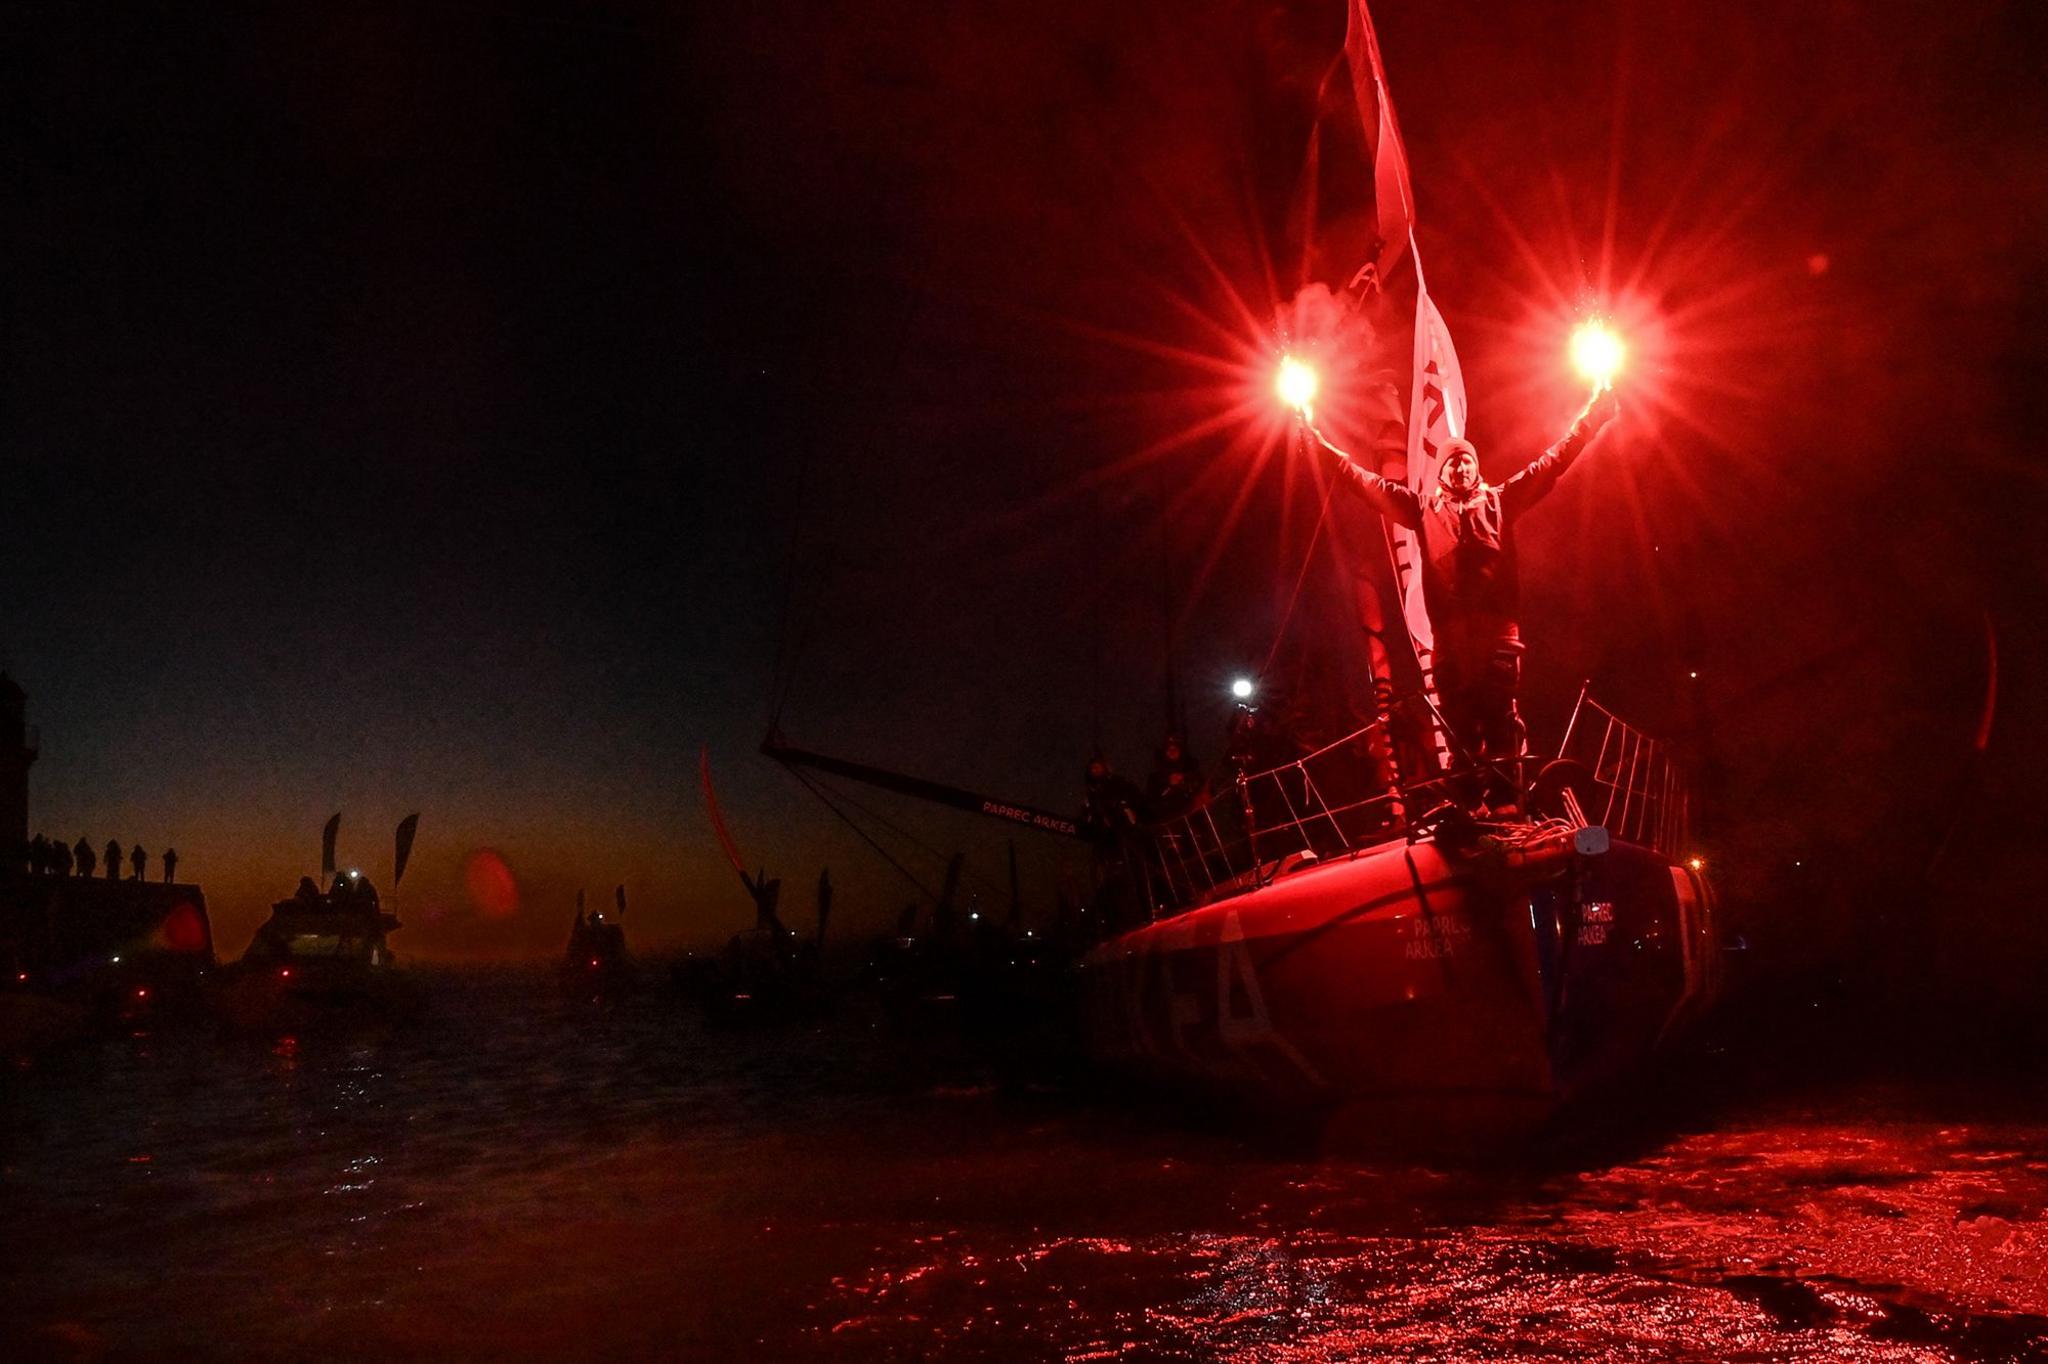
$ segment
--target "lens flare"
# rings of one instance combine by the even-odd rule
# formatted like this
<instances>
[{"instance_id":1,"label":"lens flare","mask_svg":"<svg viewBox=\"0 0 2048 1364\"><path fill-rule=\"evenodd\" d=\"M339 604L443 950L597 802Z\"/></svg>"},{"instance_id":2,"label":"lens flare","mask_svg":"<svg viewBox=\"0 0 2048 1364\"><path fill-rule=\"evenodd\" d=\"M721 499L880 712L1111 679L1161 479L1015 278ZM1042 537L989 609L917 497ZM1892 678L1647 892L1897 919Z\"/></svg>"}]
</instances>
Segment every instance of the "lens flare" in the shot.
<instances>
[{"instance_id":1,"label":"lens flare","mask_svg":"<svg viewBox=\"0 0 2048 1364\"><path fill-rule=\"evenodd\" d=\"M1572 362L1581 375L1602 389L1610 386L1625 357L1625 348L1620 338L1601 322L1590 321L1580 325L1571 335L1570 350Z\"/></svg>"},{"instance_id":2,"label":"lens flare","mask_svg":"<svg viewBox=\"0 0 2048 1364\"><path fill-rule=\"evenodd\" d=\"M469 854L464 863L464 884L470 900L479 915L487 919L501 919L509 917L517 911L520 901L519 887L515 875L504 857L492 848L479 848Z\"/></svg>"},{"instance_id":3,"label":"lens flare","mask_svg":"<svg viewBox=\"0 0 2048 1364\"><path fill-rule=\"evenodd\" d=\"M1293 357L1287 357L1282 360L1276 376L1276 392L1284 404L1298 410L1305 410L1318 394L1319 376L1311 366Z\"/></svg>"}]
</instances>

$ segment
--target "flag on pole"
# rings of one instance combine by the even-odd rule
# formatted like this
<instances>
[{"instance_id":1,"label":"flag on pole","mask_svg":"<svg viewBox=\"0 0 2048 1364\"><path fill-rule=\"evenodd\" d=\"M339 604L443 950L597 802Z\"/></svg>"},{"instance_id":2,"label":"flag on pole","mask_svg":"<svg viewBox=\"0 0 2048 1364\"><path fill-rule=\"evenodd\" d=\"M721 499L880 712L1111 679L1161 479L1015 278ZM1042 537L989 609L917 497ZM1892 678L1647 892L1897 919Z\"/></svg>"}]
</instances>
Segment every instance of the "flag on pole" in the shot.
<instances>
[{"instance_id":1,"label":"flag on pole","mask_svg":"<svg viewBox=\"0 0 2048 1364\"><path fill-rule=\"evenodd\" d=\"M1403 467L1379 469L1425 495L1434 489L1447 440L1464 435L1467 407L1462 375L1447 325L1429 295L1414 239L1414 198L1407 157L1389 93L1378 41L1365 0L1351 0L1345 50L1357 111L1373 163L1374 207L1378 237L1372 258L1353 280L1381 293L1398 328L1409 337ZM1400 606L1426 694L1434 705L1433 636L1423 594L1421 548L1415 531L1386 523ZM1430 725L1439 766L1449 766L1448 746L1439 726Z\"/></svg>"},{"instance_id":2,"label":"flag on pole","mask_svg":"<svg viewBox=\"0 0 2048 1364\"><path fill-rule=\"evenodd\" d=\"M400 882L409 861L420 816L414 813L404 818L397 827L395 833L394 870L392 884L394 891Z\"/></svg>"}]
</instances>

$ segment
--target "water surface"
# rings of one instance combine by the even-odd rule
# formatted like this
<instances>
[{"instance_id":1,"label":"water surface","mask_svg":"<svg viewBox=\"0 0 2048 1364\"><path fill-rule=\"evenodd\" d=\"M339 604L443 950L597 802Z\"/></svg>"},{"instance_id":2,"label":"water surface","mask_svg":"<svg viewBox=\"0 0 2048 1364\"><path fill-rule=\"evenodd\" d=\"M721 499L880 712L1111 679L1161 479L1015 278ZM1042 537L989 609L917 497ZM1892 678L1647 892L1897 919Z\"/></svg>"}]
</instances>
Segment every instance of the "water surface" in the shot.
<instances>
[{"instance_id":1,"label":"water surface","mask_svg":"<svg viewBox=\"0 0 2048 1364\"><path fill-rule=\"evenodd\" d=\"M560 1000L538 972L430 972L433 1009L414 1026L350 1036L227 1038L204 1031L128 1037L13 1068L4 1082L5 1352L63 1358L730 1358L1150 1360L1527 1359L2048 1360L2048 1105L2007 1079L1830 1081L1748 1086L1708 1062L1702 1099L1577 1153L1577 1158L1487 1164L1331 1155L1092 1093L1002 1085L952 1049L908 1044L855 1020L762 1035L711 1032L664 995L593 1007Z\"/></svg>"}]
</instances>

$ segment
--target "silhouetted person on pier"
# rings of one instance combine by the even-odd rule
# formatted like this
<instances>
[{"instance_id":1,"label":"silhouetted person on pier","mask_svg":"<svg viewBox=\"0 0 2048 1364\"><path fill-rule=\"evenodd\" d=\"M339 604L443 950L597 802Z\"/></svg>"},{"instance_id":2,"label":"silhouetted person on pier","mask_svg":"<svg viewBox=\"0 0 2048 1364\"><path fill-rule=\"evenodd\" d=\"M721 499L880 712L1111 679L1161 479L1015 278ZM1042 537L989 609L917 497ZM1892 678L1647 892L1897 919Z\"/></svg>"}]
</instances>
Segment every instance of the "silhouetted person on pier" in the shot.
<instances>
[{"instance_id":1,"label":"silhouetted person on pier","mask_svg":"<svg viewBox=\"0 0 2048 1364\"><path fill-rule=\"evenodd\" d=\"M118 841L110 839L105 847L104 860L107 879L116 881L120 879L123 854L122 848Z\"/></svg>"},{"instance_id":2,"label":"silhouetted person on pier","mask_svg":"<svg viewBox=\"0 0 2048 1364\"><path fill-rule=\"evenodd\" d=\"M1594 394L1562 440L1497 487L1483 481L1474 445L1458 438L1447 443L1436 489L1421 492L1367 470L1304 421L1304 431L1329 457L1333 473L1348 489L1388 519L1415 531L1420 543L1423 594L1433 636L1435 678L1445 720L1455 742L1475 759L1516 759L1526 752L1526 733L1516 707L1524 646L1519 633L1519 589L1513 530L1516 520L1545 496L1619 409L1611 390Z\"/></svg>"},{"instance_id":3,"label":"silhouetted person on pier","mask_svg":"<svg viewBox=\"0 0 2048 1364\"><path fill-rule=\"evenodd\" d=\"M302 876L299 881L293 898L299 908L310 910L320 908L321 898L318 886L310 876Z\"/></svg>"},{"instance_id":4,"label":"silhouetted person on pier","mask_svg":"<svg viewBox=\"0 0 2048 1364\"><path fill-rule=\"evenodd\" d=\"M172 884L175 880L175 871L178 860L178 854L174 848L167 848L161 856L161 860L163 867L163 883Z\"/></svg>"},{"instance_id":5,"label":"silhouetted person on pier","mask_svg":"<svg viewBox=\"0 0 2048 1364\"><path fill-rule=\"evenodd\" d=\"M71 847L61 840L52 840L50 847L50 855L53 871L57 876L67 878L71 876L73 871L73 855Z\"/></svg>"},{"instance_id":6,"label":"silhouetted person on pier","mask_svg":"<svg viewBox=\"0 0 2048 1364\"><path fill-rule=\"evenodd\" d=\"M137 845L130 852L130 862L133 869L133 879L139 882L146 879L147 852Z\"/></svg>"},{"instance_id":7,"label":"silhouetted person on pier","mask_svg":"<svg viewBox=\"0 0 2048 1364\"><path fill-rule=\"evenodd\" d=\"M48 874L52 868L52 864L49 840L44 835L38 834L31 839L29 845L29 870L32 875L40 876Z\"/></svg>"},{"instance_id":8,"label":"silhouetted person on pier","mask_svg":"<svg viewBox=\"0 0 2048 1364\"><path fill-rule=\"evenodd\" d=\"M97 865L97 857L94 850L85 837L81 836L73 849L78 876L82 878L90 878L95 872Z\"/></svg>"}]
</instances>

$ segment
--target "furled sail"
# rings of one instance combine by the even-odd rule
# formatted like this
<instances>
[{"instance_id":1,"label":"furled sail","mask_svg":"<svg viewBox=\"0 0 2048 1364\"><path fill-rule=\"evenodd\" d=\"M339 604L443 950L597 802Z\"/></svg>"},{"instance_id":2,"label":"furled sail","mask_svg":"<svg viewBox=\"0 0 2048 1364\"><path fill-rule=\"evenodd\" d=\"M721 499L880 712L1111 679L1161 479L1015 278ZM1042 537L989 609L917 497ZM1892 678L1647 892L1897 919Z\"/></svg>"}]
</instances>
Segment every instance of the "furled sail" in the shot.
<instances>
[{"instance_id":1,"label":"furled sail","mask_svg":"<svg viewBox=\"0 0 2048 1364\"><path fill-rule=\"evenodd\" d=\"M1350 278L1350 292L1375 317L1375 331L1383 337L1383 358L1404 382L1398 410L1406 414L1402 431L1374 443L1379 472L1422 492L1434 487L1446 441L1464 435L1467 407L1462 375L1449 330L1428 292L1414 238L1414 199L1407 157L1389 92L1377 37L1365 0L1351 0L1344 54L1354 106L1371 170L1375 241ZM1388 522L1385 526L1401 615L1425 692L1434 702L1433 637L1424 602L1420 546L1414 531ZM1448 765L1448 748L1439 727L1430 725L1438 766ZM1351 116L1352 109L1334 115L1326 108L1323 118Z\"/></svg>"}]
</instances>

